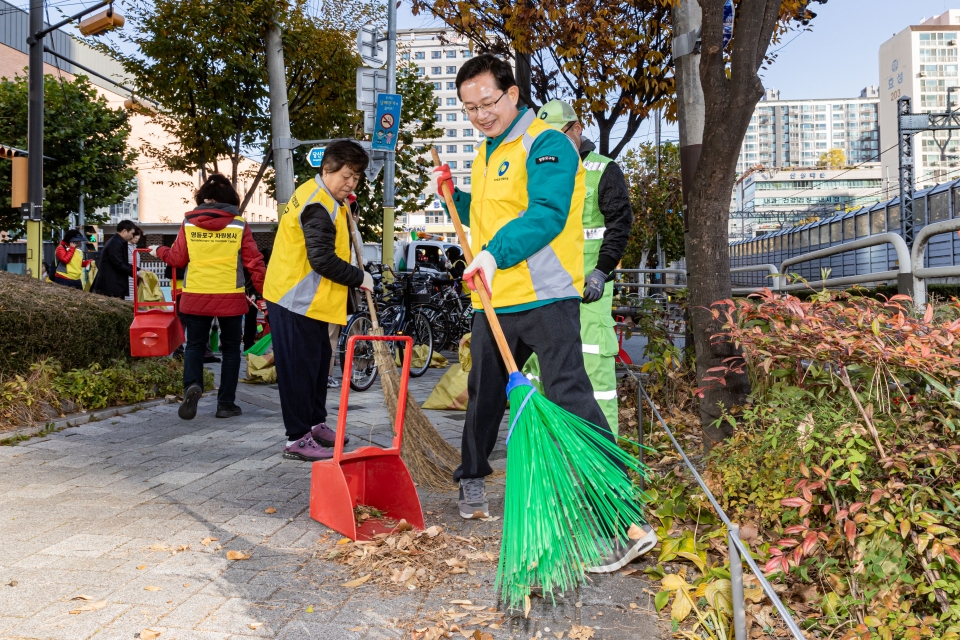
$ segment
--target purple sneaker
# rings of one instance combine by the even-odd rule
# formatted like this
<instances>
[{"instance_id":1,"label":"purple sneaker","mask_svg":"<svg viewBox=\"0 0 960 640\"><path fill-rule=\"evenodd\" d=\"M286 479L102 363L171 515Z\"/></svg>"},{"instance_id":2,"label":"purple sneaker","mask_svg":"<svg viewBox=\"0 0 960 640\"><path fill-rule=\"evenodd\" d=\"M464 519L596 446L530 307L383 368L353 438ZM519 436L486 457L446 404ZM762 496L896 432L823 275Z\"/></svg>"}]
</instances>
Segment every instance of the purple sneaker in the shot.
<instances>
[{"instance_id":1,"label":"purple sneaker","mask_svg":"<svg viewBox=\"0 0 960 640\"><path fill-rule=\"evenodd\" d=\"M311 462L331 459L333 456L333 451L323 447L318 444L309 433L297 440L290 442L284 447L283 458L288 459L307 461Z\"/></svg>"},{"instance_id":2,"label":"purple sneaker","mask_svg":"<svg viewBox=\"0 0 960 640\"><path fill-rule=\"evenodd\" d=\"M311 434L315 441L323 446L332 448L335 446L336 432L324 422L312 427ZM344 434L344 445L348 444L350 441L349 437Z\"/></svg>"}]
</instances>

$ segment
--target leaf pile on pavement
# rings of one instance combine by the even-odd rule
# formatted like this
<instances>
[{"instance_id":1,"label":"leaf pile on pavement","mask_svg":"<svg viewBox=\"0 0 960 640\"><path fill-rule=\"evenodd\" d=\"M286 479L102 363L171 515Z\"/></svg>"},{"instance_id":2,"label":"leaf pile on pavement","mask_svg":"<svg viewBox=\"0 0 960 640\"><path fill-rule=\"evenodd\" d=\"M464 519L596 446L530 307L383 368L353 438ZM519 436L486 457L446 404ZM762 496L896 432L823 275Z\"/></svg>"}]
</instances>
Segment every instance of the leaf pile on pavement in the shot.
<instances>
[{"instance_id":1,"label":"leaf pile on pavement","mask_svg":"<svg viewBox=\"0 0 960 640\"><path fill-rule=\"evenodd\" d=\"M450 607L431 615L423 626L416 623L411 631L411 640L438 640L442 638L461 638L471 640L494 640L494 635L484 629L499 630L508 616L491 607L475 604L470 600L449 600Z\"/></svg>"},{"instance_id":2,"label":"leaf pile on pavement","mask_svg":"<svg viewBox=\"0 0 960 640\"><path fill-rule=\"evenodd\" d=\"M428 583L436 583L459 574L475 575L479 566L498 561L499 541L474 536L469 538L446 533L440 526L432 526L422 531L414 531L402 520L393 532L378 534L371 541L354 541L344 538L328 546L322 556L348 568L357 579L343 585L349 588L368 582L388 587L415 590Z\"/></svg>"}]
</instances>

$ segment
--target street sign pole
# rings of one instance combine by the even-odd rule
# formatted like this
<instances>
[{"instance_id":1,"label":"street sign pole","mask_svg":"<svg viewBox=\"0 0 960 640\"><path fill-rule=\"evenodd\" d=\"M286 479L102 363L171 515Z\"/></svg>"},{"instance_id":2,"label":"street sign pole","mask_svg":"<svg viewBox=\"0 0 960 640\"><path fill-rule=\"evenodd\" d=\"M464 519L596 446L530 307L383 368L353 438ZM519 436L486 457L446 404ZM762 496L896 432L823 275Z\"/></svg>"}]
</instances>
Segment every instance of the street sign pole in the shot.
<instances>
[{"instance_id":1,"label":"street sign pole","mask_svg":"<svg viewBox=\"0 0 960 640\"><path fill-rule=\"evenodd\" d=\"M275 175L275 190L278 207L278 219L282 216L287 203L294 193L295 187L295 180L293 171L292 142L290 126L281 29L276 15L267 33L267 60L272 141Z\"/></svg>"},{"instance_id":2,"label":"street sign pole","mask_svg":"<svg viewBox=\"0 0 960 640\"><path fill-rule=\"evenodd\" d=\"M28 98L28 202L25 211L27 238L27 271L34 278L41 278L42 248L43 163L44 107L43 39L34 37L29 44ZM29 17L30 35L43 31L43 0L31 0Z\"/></svg>"},{"instance_id":3,"label":"street sign pole","mask_svg":"<svg viewBox=\"0 0 960 640\"><path fill-rule=\"evenodd\" d=\"M395 151L387 151L384 171L382 245L382 263L392 267L394 259L395 192ZM386 0L388 21L387 28L387 58L386 62L387 80L387 93L396 94L396 67L397 13L396 0Z\"/></svg>"}]
</instances>

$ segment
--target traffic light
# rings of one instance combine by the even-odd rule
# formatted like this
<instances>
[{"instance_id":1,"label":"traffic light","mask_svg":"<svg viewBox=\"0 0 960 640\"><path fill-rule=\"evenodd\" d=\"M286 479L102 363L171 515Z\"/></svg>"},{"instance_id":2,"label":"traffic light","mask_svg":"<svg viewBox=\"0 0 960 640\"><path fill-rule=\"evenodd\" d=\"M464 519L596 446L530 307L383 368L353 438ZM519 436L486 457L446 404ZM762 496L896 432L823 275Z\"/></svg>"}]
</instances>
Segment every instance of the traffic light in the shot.
<instances>
[{"instance_id":1,"label":"traffic light","mask_svg":"<svg viewBox=\"0 0 960 640\"><path fill-rule=\"evenodd\" d=\"M19 156L17 157L11 157L12 168L11 181L11 204L12 208L20 208L22 204L28 202L28 157Z\"/></svg>"},{"instance_id":2,"label":"traffic light","mask_svg":"<svg viewBox=\"0 0 960 640\"><path fill-rule=\"evenodd\" d=\"M97 245L98 239L98 231L96 226L87 225L84 229L84 234L86 238L88 246L88 251L96 252L98 249Z\"/></svg>"},{"instance_id":3,"label":"traffic light","mask_svg":"<svg viewBox=\"0 0 960 640\"><path fill-rule=\"evenodd\" d=\"M15 157L18 152L18 150L14 148L3 145L0 145L0 158L11 159Z\"/></svg>"},{"instance_id":4,"label":"traffic light","mask_svg":"<svg viewBox=\"0 0 960 640\"><path fill-rule=\"evenodd\" d=\"M123 16L115 12L112 7L105 11L95 15L80 22L79 29L81 35L88 36L93 36L100 35L110 30L124 26L125 20Z\"/></svg>"}]
</instances>

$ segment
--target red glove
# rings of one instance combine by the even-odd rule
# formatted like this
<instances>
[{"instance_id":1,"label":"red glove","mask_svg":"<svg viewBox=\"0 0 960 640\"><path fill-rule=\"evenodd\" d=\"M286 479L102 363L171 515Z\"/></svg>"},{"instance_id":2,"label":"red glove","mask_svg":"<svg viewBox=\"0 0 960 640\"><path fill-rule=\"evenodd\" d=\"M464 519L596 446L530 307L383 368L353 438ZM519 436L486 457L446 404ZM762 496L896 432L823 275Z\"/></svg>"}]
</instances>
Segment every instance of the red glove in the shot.
<instances>
[{"instance_id":1,"label":"red glove","mask_svg":"<svg viewBox=\"0 0 960 640\"><path fill-rule=\"evenodd\" d=\"M447 193L452 197L454 193L454 187L451 173L449 165L444 164L439 167L434 168L433 171L434 178L436 182L437 193L443 198ZM446 191L444 187L446 185L447 192Z\"/></svg>"},{"instance_id":2,"label":"red glove","mask_svg":"<svg viewBox=\"0 0 960 640\"><path fill-rule=\"evenodd\" d=\"M265 299L261 299L257 301L257 305L256 305L265 315L267 312L267 308Z\"/></svg>"}]
</instances>

